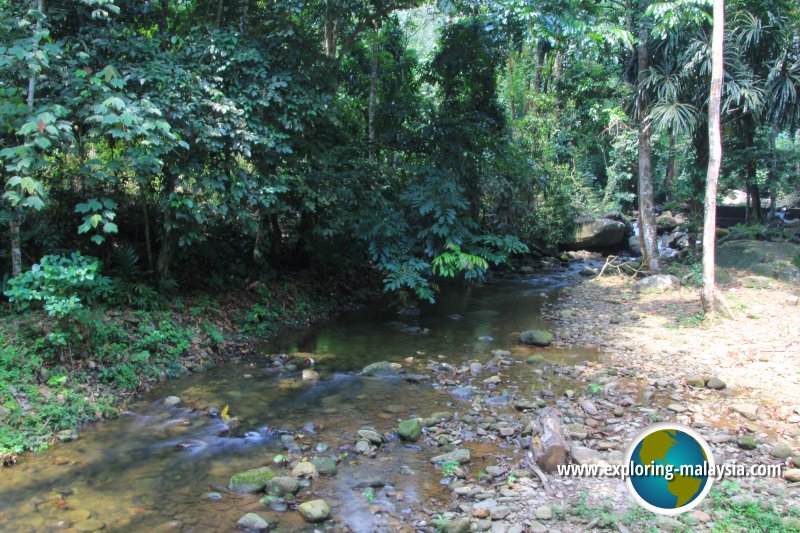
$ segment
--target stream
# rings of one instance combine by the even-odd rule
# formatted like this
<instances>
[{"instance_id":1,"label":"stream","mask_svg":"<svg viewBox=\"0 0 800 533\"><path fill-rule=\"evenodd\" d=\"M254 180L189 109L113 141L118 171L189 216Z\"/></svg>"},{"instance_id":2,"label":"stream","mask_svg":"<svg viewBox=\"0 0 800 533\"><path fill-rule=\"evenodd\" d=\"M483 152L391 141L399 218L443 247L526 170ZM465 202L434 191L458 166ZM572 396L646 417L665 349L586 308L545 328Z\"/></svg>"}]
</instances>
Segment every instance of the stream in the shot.
<instances>
[{"instance_id":1,"label":"stream","mask_svg":"<svg viewBox=\"0 0 800 533\"><path fill-rule=\"evenodd\" d=\"M394 435L373 459L352 453L353 435L365 425L387 435L396 429L398 421L453 409L454 402L469 404L441 386L430 366L441 362L456 366L491 360L491 350L507 350L522 362L531 353L541 354L549 361L569 364L598 357L592 349L537 349L518 345L517 337L522 330L548 327L541 318L542 305L559 297L559 290L585 265L575 264L566 269L507 275L473 287L450 287L442 292L436 305L423 305L411 312L399 313L380 302L310 329L290 332L267 342L255 354L220 365L206 373L179 378L156 387L120 417L84 428L78 441L55 445L47 451L25 455L14 468L3 469L0 479L0 523L4 532L65 530L80 531L233 531L241 515L255 511L277 525L272 531L313 530L292 507L281 513L258 501L262 495L228 493L227 483L234 473L266 465L280 471L272 457L287 453L286 441L293 441L307 454L341 458L337 475L313 480L297 494L297 501L325 498L336 524L354 531L374 531L378 526L403 522L421 509L433 513L449 504L451 497L440 472L429 461L442 450L424 443L405 444ZM419 382L358 376L357 371L376 360L403 363L409 373L431 376ZM569 387L569 383L546 378L523 365L508 394L548 388L556 392ZM269 354L291 353L299 363L312 357L321 379L314 382L303 381L299 367L294 371L273 368ZM471 433L465 432L465 444L475 456L502 451L509 455L520 452L502 444L469 443ZM226 405L236 424L208 414L209 407L221 411ZM181 399L177 406L163 400L171 395ZM355 485L379 485L370 493Z\"/></svg>"}]
</instances>

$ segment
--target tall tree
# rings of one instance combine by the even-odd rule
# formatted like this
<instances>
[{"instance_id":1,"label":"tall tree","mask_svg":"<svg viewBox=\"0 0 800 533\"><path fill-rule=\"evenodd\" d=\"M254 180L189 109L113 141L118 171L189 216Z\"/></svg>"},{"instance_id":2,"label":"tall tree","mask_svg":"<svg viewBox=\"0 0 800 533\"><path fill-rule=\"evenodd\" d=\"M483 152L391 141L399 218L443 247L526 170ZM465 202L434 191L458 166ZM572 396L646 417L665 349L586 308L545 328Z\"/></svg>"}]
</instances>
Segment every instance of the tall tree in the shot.
<instances>
[{"instance_id":1,"label":"tall tree","mask_svg":"<svg viewBox=\"0 0 800 533\"><path fill-rule=\"evenodd\" d=\"M651 139L652 130L650 121L648 117L648 105L645 93L646 77L649 66L649 42L650 38L645 13L647 9L648 0L641 0L640 5L640 14L638 24L637 67L637 80L639 99L637 112L638 119L638 192L639 224L643 255L651 271L659 273L659 254L657 244L654 198L654 190L652 174Z\"/></svg>"},{"instance_id":2,"label":"tall tree","mask_svg":"<svg viewBox=\"0 0 800 533\"><path fill-rule=\"evenodd\" d=\"M703 284L701 298L703 309L708 314L712 314L715 309L715 255L717 187L721 164L722 152L720 121L721 96L724 71L723 45L724 35L724 0L714 0L713 7L712 59L712 73L709 97L708 127L709 137L709 162L707 171L704 214L703 249Z\"/></svg>"}]
</instances>

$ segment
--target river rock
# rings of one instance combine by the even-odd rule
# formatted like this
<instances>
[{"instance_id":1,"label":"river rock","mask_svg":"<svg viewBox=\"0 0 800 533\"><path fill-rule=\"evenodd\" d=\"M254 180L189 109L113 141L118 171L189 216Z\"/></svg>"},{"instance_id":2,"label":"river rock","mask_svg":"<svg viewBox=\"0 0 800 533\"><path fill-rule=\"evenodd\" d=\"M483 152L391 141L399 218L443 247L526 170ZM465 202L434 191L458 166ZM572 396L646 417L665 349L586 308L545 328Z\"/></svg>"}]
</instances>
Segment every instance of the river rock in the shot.
<instances>
[{"instance_id":1,"label":"river rock","mask_svg":"<svg viewBox=\"0 0 800 533\"><path fill-rule=\"evenodd\" d=\"M292 476L296 478L301 478L316 479L318 475L318 470L316 465L311 461L304 461L297 464L292 470Z\"/></svg>"},{"instance_id":2,"label":"river rock","mask_svg":"<svg viewBox=\"0 0 800 533\"><path fill-rule=\"evenodd\" d=\"M252 469L245 472L235 474L230 480L229 484L229 488L232 492L241 493L256 493L261 492L266 488L267 484L275 475L269 467L260 467L262 468Z\"/></svg>"},{"instance_id":3,"label":"river rock","mask_svg":"<svg viewBox=\"0 0 800 533\"><path fill-rule=\"evenodd\" d=\"M369 441L364 440L360 440L356 442L356 443L353 449L355 453L358 453L364 455L369 454L372 448Z\"/></svg>"},{"instance_id":4,"label":"river rock","mask_svg":"<svg viewBox=\"0 0 800 533\"><path fill-rule=\"evenodd\" d=\"M239 528L247 532L265 532L270 528L270 524L262 517L255 513L247 513L238 520L237 524Z\"/></svg>"},{"instance_id":5,"label":"river rock","mask_svg":"<svg viewBox=\"0 0 800 533\"><path fill-rule=\"evenodd\" d=\"M72 429L67 429L57 432L57 438L62 442L68 442L78 440L79 436L76 430Z\"/></svg>"},{"instance_id":6,"label":"river rock","mask_svg":"<svg viewBox=\"0 0 800 533\"><path fill-rule=\"evenodd\" d=\"M470 518L463 517L449 520L445 522L442 528L443 533L469 533L471 525Z\"/></svg>"},{"instance_id":7,"label":"river rock","mask_svg":"<svg viewBox=\"0 0 800 533\"><path fill-rule=\"evenodd\" d=\"M580 405L583 410L590 416L598 416L599 412L598 408L594 404L594 403L587 399L580 401Z\"/></svg>"},{"instance_id":8,"label":"river rock","mask_svg":"<svg viewBox=\"0 0 800 533\"><path fill-rule=\"evenodd\" d=\"M365 376L393 376L397 375L397 370L389 361L379 361L371 364L363 368L362 373Z\"/></svg>"},{"instance_id":9,"label":"river rock","mask_svg":"<svg viewBox=\"0 0 800 533\"><path fill-rule=\"evenodd\" d=\"M739 447L744 450L753 450L757 448L757 443L755 439L751 436L747 435L743 435L738 439L737 443Z\"/></svg>"},{"instance_id":10,"label":"river rock","mask_svg":"<svg viewBox=\"0 0 800 533\"><path fill-rule=\"evenodd\" d=\"M692 375L686 377L686 383L690 386L696 388L705 388L707 380L705 376L699 375Z\"/></svg>"},{"instance_id":11,"label":"river rock","mask_svg":"<svg viewBox=\"0 0 800 533\"><path fill-rule=\"evenodd\" d=\"M105 523L102 521L94 519L88 519L76 523L72 526L76 531L83 532L92 532L101 530L105 529Z\"/></svg>"},{"instance_id":12,"label":"river rock","mask_svg":"<svg viewBox=\"0 0 800 533\"><path fill-rule=\"evenodd\" d=\"M533 354L535 355L530 355L525 361L529 364L537 364L542 363L546 360L545 359L542 355L538 354Z\"/></svg>"},{"instance_id":13,"label":"river rock","mask_svg":"<svg viewBox=\"0 0 800 533\"><path fill-rule=\"evenodd\" d=\"M553 341L553 335L547 331L541 330L528 330L520 334L519 341L523 344L544 347L549 346Z\"/></svg>"},{"instance_id":14,"label":"river rock","mask_svg":"<svg viewBox=\"0 0 800 533\"><path fill-rule=\"evenodd\" d=\"M663 293L677 289L680 287L680 281L676 276L668 275L652 275L637 281L633 284L633 291L645 293Z\"/></svg>"},{"instance_id":15,"label":"river rock","mask_svg":"<svg viewBox=\"0 0 800 533\"><path fill-rule=\"evenodd\" d=\"M398 433L402 439L413 442L418 440L421 436L422 428L422 421L419 417L401 422L398 427Z\"/></svg>"},{"instance_id":16,"label":"river rock","mask_svg":"<svg viewBox=\"0 0 800 533\"><path fill-rule=\"evenodd\" d=\"M717 377L711 377L706 383L706 387L710 389L717 390L722 390L726 388L726 383Z\"/></svg>"},{"instance_id":17,"label":"river rock","mask_svg":"<svg viewBox=\"0 0 800 533\"><path fill-rule=\"evenodd\" d=\"M164 400L163 402L165 406L170 407L174 407L178 406L181 402L180 398L176 396L167 396Z\"/></svg>"},{"instance_id":18,"label":"river rock","mask_svg":"<svg viewBox=\"0 0 800 533\"><path fill-rule=\"evenodd\" d=\"M548 520L552 519L553 515L552 508L547 505L543 505L537 507L534 512L535 516L538 520Z\"/></svg>"},{"instance_id":19,"label":"river rock","mask_svg":"<svg viewBox=\"0 0 800 533\"><path fill-rule=\"evenodd\" d=\"M430 462L437 464L448 462L468 463L471 459L470 453L469 449L459 448L448 453L442 454L431 458Z\"/></svg>"},{"instance_id":20,"label":"river rock","mask_svg":"<svg viewBox=\"0 0 800 533\"><path fill-rule=\"evenodd\" d=\"M336 475L338 471L338 467L335 460L333 458L321 456L317 456L312 458L310 462L316 467L319 474L326 476L332 476Z\"/></svg>"},{"instance_id":21,"label":"river rock","mask_svg":"<svg viewBox=\"0 0 800 533\"><path fill-rule=\"evenodd\" d=\"M731 404L731 409L751 421L756 421L758 418L758 414L759 406L752 404L740 404Z\"/></svg>"},{"instance_id":22,"label":"river rock","mask_svg":"<svg viewBox=\"0 0 800 533\"><path fill-rule=\"evenodd\" d=\"M282 496L286 494L296 494L302 487L297 478L289 476L273 477L267 484L267 491L271 494Z\"/></svg>"},{"instance_id":23,"label":"river rock","mask_svg":"<svg viewBox=\"0 0 800 533\"><path fill-rule=\"evenodd\" d=\"M304 369L302 373L302 379L305 381L317 381L319 378L319 373L312 369Z\"/></svg>"},{"instance_id":24,"label":"river rock","mask_svg":"<svg viewBox=\"0 0 800 533\"><path fill-rule=\"evenodd\" d=\"M330 515L330 510L328 505L323 499L317 499L302 503L298 508L298 510L305 520L311 523L321 522L327 519Z\"/></svg>"},{"instance_id":25,"label":"river rock","mask_svg":"<svg viewBox=\"0 0 800 533\"><path fill-rule=\"evenodd\" d=\"M366 429L358 430L358 436L363 439L373 444L380 444L383 442L383 438L380 434L375 431Z\"/></svg>"},{"instance_id":26,"label":"river rock","mask_svg":"<svg viewBox=\"0 0 800 533\"><path fill-rule=\"evenodd\" d=\"M787 459L793 455L793 451L791 447L788 443L784 442L779 442L771 449L770 454L774 457L781 459Z\"/></svg>"},{"instance_id":27,"label":"river rock","mask_svg":"<svg viewBox=\"0 0 800 533\"><path fill-rule=\"evenodd\" d=\"M785 469L783 476L787 481L792 482L800 482L800 468Z\"/></svg>"},{"instance_id":28,"label":"river rock","mask_svg":"<svg viewBox=\"0 0 800 533\"><path fill-rule=\"evenodd\" d=\"M579 465L596 464L600 462L603 456L597 451L587 447L577 446L571 446L570 453L574 462Z\"/></svg>"},{"instance_id":29,"label":"river rock","mask_svg":"<svg viewBox=\"0 0 800 533\"><path fill-rule=\"evenodd\" d=\"M603 250L619 246L623 241L625 234L625 223L605 218L581 218L576 221L576 227L573 242L569 244L569 248L576 250Z\"/></svg>"}]
</instances>

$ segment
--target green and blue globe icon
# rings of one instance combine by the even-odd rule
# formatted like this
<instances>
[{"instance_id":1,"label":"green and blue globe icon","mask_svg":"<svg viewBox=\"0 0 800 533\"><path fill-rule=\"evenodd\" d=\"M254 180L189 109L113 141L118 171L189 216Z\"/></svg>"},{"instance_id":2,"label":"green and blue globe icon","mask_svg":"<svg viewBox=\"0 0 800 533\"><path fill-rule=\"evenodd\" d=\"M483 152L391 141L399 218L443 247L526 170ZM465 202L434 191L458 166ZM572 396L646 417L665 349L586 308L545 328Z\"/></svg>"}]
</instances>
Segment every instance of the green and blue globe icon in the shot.
<instances>
[{"instance_id":1,"label":"green and blue globe icon","mask_svg":"<svg viewBox=\"0 0 800 533\"><path fill-rule=\"evenodd\" d=\"M675 515L688 511L700 503L710 490L714 477L708 474L714 470L714 459L708 443L692 429L681 425L669 423L662 423L650 426L635 437L627 451L625 464L629 465L629 475L626 481L627 488L636 501L645 508L655 513L669 515Z\"/></svg>"}]
</instances>

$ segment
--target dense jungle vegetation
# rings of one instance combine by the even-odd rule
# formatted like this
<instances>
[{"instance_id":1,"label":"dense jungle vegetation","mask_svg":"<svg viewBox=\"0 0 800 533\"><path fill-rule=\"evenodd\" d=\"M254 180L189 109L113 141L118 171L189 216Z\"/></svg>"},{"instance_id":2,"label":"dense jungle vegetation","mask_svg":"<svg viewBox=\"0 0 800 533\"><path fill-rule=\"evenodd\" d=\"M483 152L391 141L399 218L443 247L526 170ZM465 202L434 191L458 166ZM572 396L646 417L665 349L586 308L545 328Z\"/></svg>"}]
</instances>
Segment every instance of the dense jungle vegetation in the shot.
<instances>
[{"instance_id":1,"label":"dense jungle vegetation","mask_svg":"<svg viewBox=\"0 0 800 533\"><path fill-rule=\"evenodd\" d=\"M0 402L20 434L3 434L2 450L41 446L53 432L99 416L114 403L65 386L90 382L128 390L177 369L198 331L221 344L228 317L217 309L228 294L249 294L236 320L246 333L264 334L278 322L307 320L314 306L372 286L373 277L402 299L435 301L440 278L481 279L489 269L527 253L552 254L572 239L576 217L640 210L645 254L654 255L647 237L655 204L690 214L692 233L699 236L709 152L708 129L712 23L711 2L699 0L648 1L520 0L0 0L0 110L3 199L0 209L4 310L0 356ZM794 0L737 0L727 2L721 112L723 155L719 191L746 190L753 223L771 220L797 189L800 136L800 8ZM174 313L199 318L191 324L173 320ZM30 402L49 406L31 417Z\"/></svg>"}]
</instances>

